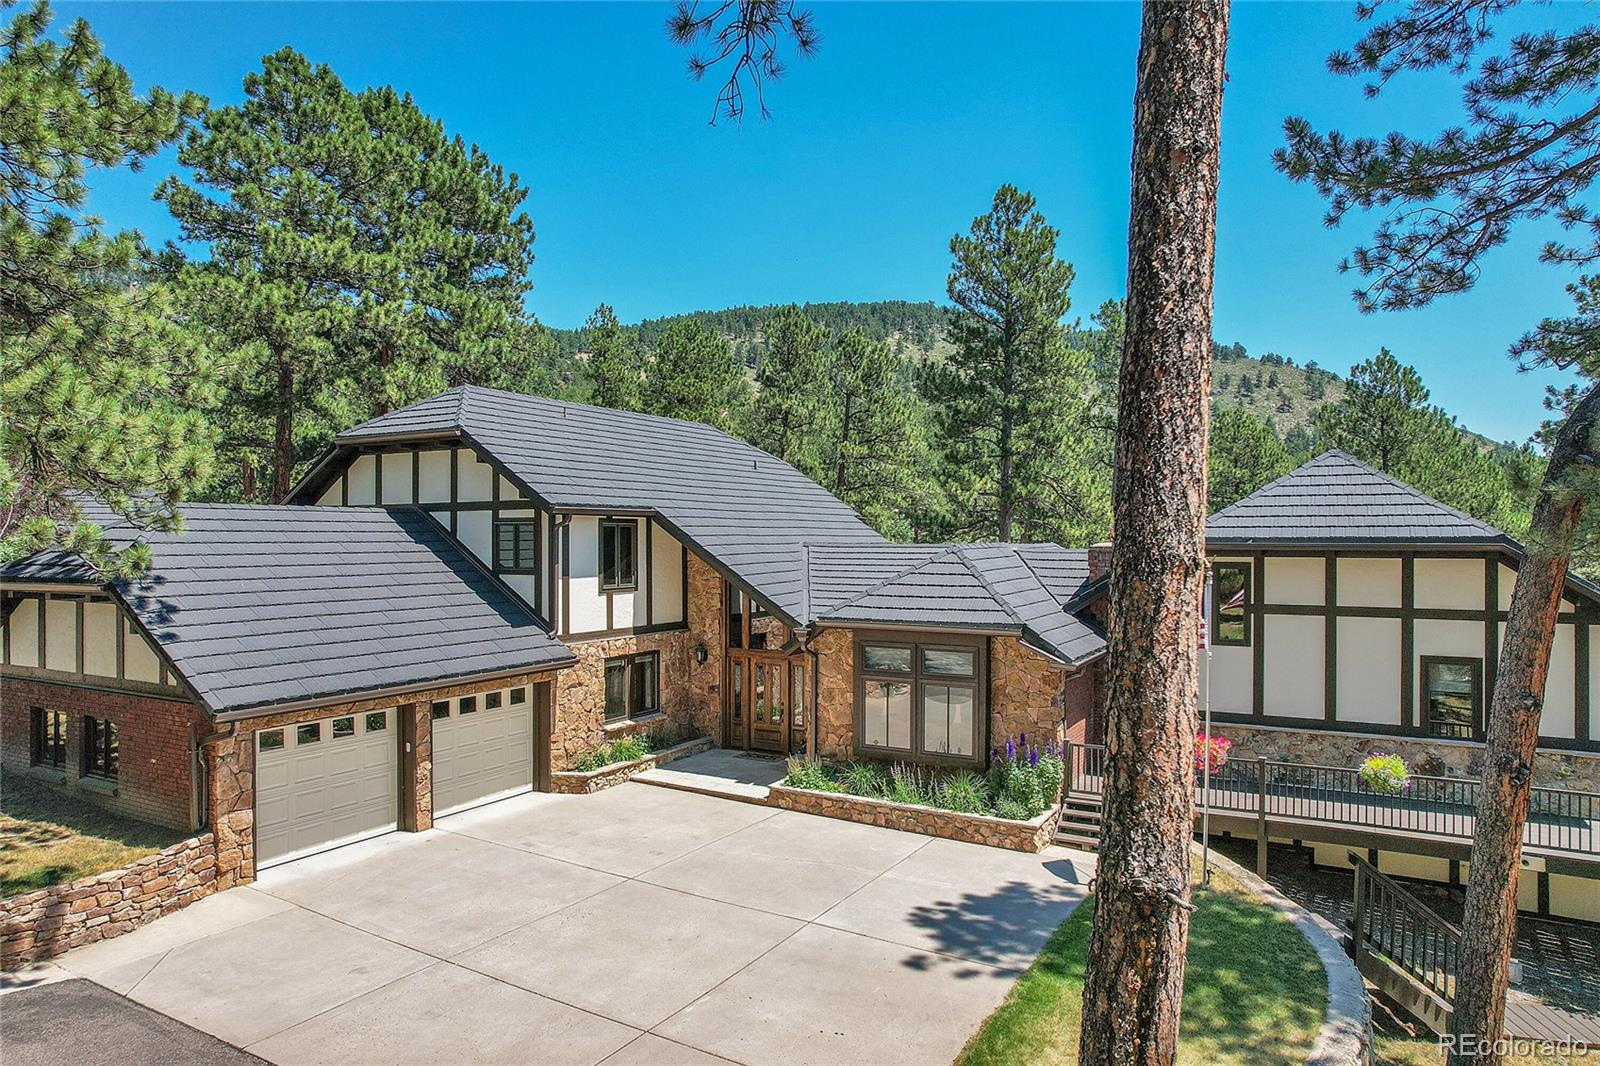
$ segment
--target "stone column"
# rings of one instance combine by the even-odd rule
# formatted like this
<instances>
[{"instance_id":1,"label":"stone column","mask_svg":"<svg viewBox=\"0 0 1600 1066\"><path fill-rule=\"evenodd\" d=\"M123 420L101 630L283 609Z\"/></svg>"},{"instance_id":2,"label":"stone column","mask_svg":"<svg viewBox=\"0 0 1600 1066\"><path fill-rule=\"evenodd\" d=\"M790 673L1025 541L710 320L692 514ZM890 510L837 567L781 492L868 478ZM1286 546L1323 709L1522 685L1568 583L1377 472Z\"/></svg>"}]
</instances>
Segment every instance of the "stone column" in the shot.
<instances>
[{"instance_id":1,"label":"stone column","mask_svg":"<svg viewBox=\"0 0 1600 1066\"><path fill-rule=\"evenodd\" d=\"M431 707L427 700L410 704L401 704L396 711L402 733L400 827L403 831L420 832L431 828L433 823Z\"/></svg>"},{"instance_id":2,"label":"stone column","mask_svg":"<svg viewBox=\"0 0 1600 1066\"><path fill-rule=\"evenodd\" d=\"M254 732L240 732L216 740L207 746L209 765L207 799L216 851L216 882L218 891L253 881L255 869L254 840Z\"/></svg>"}]
</instances>

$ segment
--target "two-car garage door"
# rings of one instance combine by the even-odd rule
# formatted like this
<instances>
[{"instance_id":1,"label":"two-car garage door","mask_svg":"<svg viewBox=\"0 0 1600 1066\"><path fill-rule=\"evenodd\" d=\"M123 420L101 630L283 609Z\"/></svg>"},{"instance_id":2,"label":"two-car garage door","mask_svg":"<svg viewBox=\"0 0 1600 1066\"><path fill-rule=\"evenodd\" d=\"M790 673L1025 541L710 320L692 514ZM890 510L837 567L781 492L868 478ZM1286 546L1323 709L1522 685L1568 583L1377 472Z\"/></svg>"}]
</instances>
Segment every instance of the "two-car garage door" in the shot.
<instances>
[{"instance_id":1,"label":"two-car garage door","mask_svg":"<svg viewBox=\"0 0 1600 1066\"><path fill-rule=\"evenodd\" d=\"M268 866L399 828L401 728L397 709L334 717L256 732L256 866ZM433 810L436 816L531 789L535 780L534 738L537 689L521 686L432 703Z\"/></svg>"}]
</instances>

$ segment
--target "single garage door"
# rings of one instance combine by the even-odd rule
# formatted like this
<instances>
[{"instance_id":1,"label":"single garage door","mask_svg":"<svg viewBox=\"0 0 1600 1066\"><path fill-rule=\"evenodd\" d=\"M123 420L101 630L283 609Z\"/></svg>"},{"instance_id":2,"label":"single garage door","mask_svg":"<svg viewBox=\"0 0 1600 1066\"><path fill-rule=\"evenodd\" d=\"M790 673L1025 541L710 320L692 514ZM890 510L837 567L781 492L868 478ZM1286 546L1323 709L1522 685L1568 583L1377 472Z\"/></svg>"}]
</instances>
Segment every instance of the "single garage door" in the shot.
<instances>
[{"instance_id":1,"label":"single garage door","mask_svg":"<svg viewBox=\"0 0 1600 1066\"><path fill-rule=\"evenodd\" d=\"M260 868L396 829L398 812L398 725L394 710L379 710L256 732L256 857Z\"/></svg>"},{"instance_id":2,"label":"single garage door","mask_svg":"<svg viewBox=\"0 0 1600 1066\"><path fill-rule=\"evenodd\" d=\"M534 719L528 686L474 694L432 703L433 808L436 816L533 789L535 769L533 755Z\"/></svg>"}]
</instances>

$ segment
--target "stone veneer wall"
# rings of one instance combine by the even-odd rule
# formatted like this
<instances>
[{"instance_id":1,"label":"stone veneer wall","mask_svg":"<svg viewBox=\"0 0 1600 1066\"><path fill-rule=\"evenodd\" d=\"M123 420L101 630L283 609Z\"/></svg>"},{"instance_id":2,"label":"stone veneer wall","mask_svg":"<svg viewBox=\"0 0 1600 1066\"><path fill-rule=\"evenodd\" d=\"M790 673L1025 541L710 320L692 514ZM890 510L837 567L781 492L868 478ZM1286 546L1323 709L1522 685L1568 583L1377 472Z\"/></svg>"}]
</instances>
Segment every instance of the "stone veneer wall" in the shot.
<instances>
[{"instance_id":1,"label":"stone veneer wall","mask_svg":"<svg viewBox=\"0 0 1600 1066\"><path fill-rule=\"evenodd\" d=\"M568 770L585 754L610 740L656 728L663 720L654 718L606 724L604 716L604 662L610 658L653 651L660 654L660 689L665 723L692 728L721 741L720 687L723 655L721 578L692 551L688 557L688 628L664 633L624 635L594 640L568 642L580 661L560 674L557 688L552 768L558 771ZM708 659L704 666L695 662L695 647L705 645Z\"/></svg>"},{"instance_id":2,"label":"stone veneer wall","mask_svg":"<svg viewBox=\"0 0 1600 1066\"><path fill-rule=\"evenodd\" d=\"M709 750L714 745L711 737L702 737L673 746L666 750L649 754L637 760L614 764L591 771L563 771L552 774L551 792L577 795L594 793L622 783L637 774L688 756Z\"/></svg>"},{"instance_id":3,"label":"stone veneer wall","mask_svg":"<svg viewBox=\"0 0 1600 1066\"><path fill-rule=\"evenodd\" d=\"M1231 758L1236 761L1260 758L1354 768L1373 752L1394 753L1404 759L1412 772L1425 775L1476 779L1481 775L1483 746L1477 743L1428 741L1422 739L1250 726L1218 721L1214 732L1234 742ZM1600 755L1544 750L1535 755L1534 784L1538 786L1600 792Z\"/></svg>"},{"instance_id":4,"label":"stone veneer wall","mask_svg":"<svg viewBox=\"0 0 1600 1066\"><path fill-rule=\"evenodd\" d=\"M1030 821L1022 822L891 802L879 799L799 789L775 784L769 788L768 804L781 809L835 818L892 829L1033 853L1041 851L1054 840L1060 809L1055 803L1043 814Z\"/></svg>"},{"instance_id":5,"label":"stone veneer wall","mask_svg":"<svg viewBox=\"0 0 1600 1066\"><path fill-rule=\"evenodd\" d=\"M0 969L12 970L86 944L118 936L228 886L218 876L215 839L208 832L177 843L124 868L82 878L0 901Z\"/></svg>"},{"instance_id":6,"label":"stone veneer wall","mask_svg":"<svg viewBox=\"0 0 1600 1066\"><path fill-rule=\"evenodd\" d=\"M1065 686L1066 670L1028 648L1017 637L1003 636L990 639L990 746L1001 746L1008 737L1026 734L1030 744L1039 744L1048 739L1059 744L1063 738L1063 724L1066 713Z\"/></svg>"},{"instance_id":7,"label":"stone veneer wall","mask_svg":"<svg viewBox=\"0 0 1600 1066\"><path fill-rule=\"evenodd\" d=\"M816 654L816 702L817 756L824 760L841 761L853 758L854 710L854 639L851 630L838 628L824 628L819 631L810 643Z\"/></svg>"}]
</instances>

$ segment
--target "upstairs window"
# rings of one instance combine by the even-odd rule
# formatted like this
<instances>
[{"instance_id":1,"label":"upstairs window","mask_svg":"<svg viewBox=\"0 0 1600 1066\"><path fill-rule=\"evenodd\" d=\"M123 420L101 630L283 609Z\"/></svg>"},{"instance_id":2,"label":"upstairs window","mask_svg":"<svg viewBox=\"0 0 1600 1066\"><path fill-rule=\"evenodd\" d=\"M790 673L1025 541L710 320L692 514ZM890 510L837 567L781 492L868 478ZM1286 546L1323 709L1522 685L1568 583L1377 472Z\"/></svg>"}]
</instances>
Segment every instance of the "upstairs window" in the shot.
<instances>
[{"instance_id":1,"label":"upstairs window","mask_svg":"<svg viewBox=\"0 0 1600 1066\"><path fill-rule=\"evenodd\" d=\"M1479 733L1482 716L1482 659L1466 657L1444 657L1422 656L1423 704L1423 731L1433 736L1457 739L1472 739Z\"/></svg>"},{"instance_id":2,"label":"upstairs window","mask_svg":"<svg viewBox=\"0 0 1600 1066\"><path fill-rule=\"evenodd\" d=\"M1246 563L1218 563L1213 566L1212 643L1216 646L1247 646L1250 642L1250 633L1248 607L1250 596L1250 565Z\"/></svg>"},{"instance_id":3,"label":"upstairs window","mask_svg":"<svg viewBox=\"0 0 1600 1066\"><path fill-rule=\"evenodd\" d=\"M36 707L31 709L31 764L64 770L67 744L67 716L65 712Z\"/></svg>"},{"instance_id":4,"label":"upstairs window","mask_svg":"<svg viewBox=\"0 0 1600 1066\"><path fill-rule=\"evenodd\" d=\"M637 541L638 523L633 520L603 520L600 526L600 554L601 588L608 591L625 591L637 588Z\"/></svg>"},{"instance_id":5,"label":"upstairs window","mask_svg":"<svg viewBox=\"0 0 1600 1066\"><path fill-rule=\"evenodd\" d=\"M83 744L84 748L83 773L88 776L93 776L115 780L118 774L118 732L116 724L108 720L85 716L84 721Z\"/></svg>"},{"instance_id":6,"label":"upstairs window","mask_svg":"<svg viewBox=\"0 0 1600 1066\"><path fill-rule=\"evenodd\" d=\"M498 519L494 524L494 569L501 573L537 574L539 569L540 543L539 521L534 518Z\"/></svg>"}]
</instances>

